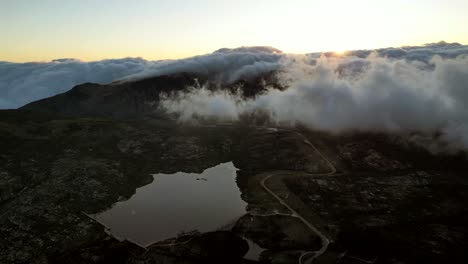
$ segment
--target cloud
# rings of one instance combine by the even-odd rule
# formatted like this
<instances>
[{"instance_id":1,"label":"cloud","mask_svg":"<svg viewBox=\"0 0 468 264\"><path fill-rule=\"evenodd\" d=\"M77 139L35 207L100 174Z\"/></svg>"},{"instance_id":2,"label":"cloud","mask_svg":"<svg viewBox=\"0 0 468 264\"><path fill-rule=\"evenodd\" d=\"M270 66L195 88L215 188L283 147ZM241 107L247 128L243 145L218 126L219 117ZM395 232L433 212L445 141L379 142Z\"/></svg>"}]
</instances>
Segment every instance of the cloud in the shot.
<instances>
[{"instance_id":1,"label":"cloud","mask_svg":"<svg viewBox=\"0 0 468 264\"><path fill-rule=\"evenodd\" d=\"M243 115L256 112L267 113L272 121L285 124L302 123L314 129L336 132L359 130L409 134L417 132L425 136L440 134L439 139L450 143L449 150L460 149L468 150L468 62L467 47L458 45L448 46L440 45L405 49L406 57L398 58L387 56L395 51L388 49L385 57L382 51L371 52L364 58L353 56L328 56L323 54L319 57L307 55L301 56L289 56L281 60L282 65L278 74L279 79L289 87L282 91L270 88L264 93L252 99L245 100L239 94L230 94L225 91L209 91L203 88L190 90L173 97L165 98L160 105L169 112L180 114L181 120L187 120L197 117L217 118L223 120L237 120ZM432 59L414 60L416 54L432 54Z\"/></svg>"},{"instance_id":2,"label":"cloud","mask_svg":"<svg viewBox=\"0 0 468 264\"><path fill-rule=\"evenodd\" d=\"M241 78L248 79L269 72L277 70L281 65L280 61L283 57L278 50L268 47L245 47L237 49L222 49L213 53L179 60L155 61L149 61L139 58L131 58L85 62L73 59L60 59L49 62L31 63L20 63L0 62L0 109L11 108L16 108L33 101L65 92L76 85L87 82L92 82L104 84L119 80L129 81L151 77L184 72L193 73L223 82L233 82Z\"/></svg>"},{"instance_id":3,"label":"cloud","mask_svg":"<svg viewBox=\"0 0 468 264\"><path fill-rule=\"evenodd\" d=\"M437 55L443 58L455 58L459 56L468 54L468 46L457 43L447 43L442 41L437 43L431 43L420 46L407 46L395 48L385 48L373 50L354 50L346 52L346 55L361 58L367 58L371 53L375 53L379 56L394 59L404 59L410 61L418 61L426 63L429 63L432 58ZM321 53L312 53L307 55L318 58L323 54ZM336 56L336 54L332 52L322 53L329 57Z\"/></svg>"},{"instance_id":4,"label":"cloud","mask_svg":"<svg viewBox=\"0 0 468 264\"><path fill-rule=\"evenodd\" d=\"M282 65L281 60L287 56L280 51L270 47L244 47L235 49L222 49L218 50L213 53L184 59L164 61L150 65L142 72L133 75L127 78L127 80L141 79L147 77L164 75L185 72L194 73L207 78L225 83L231 83L241 79L248 79L269 72L279 69Z\"/></svg>"},{"instance_id":5,"label":"cloud","mask_svg":"<svg viewBox=\"0 0 468 264\"><path fill-rule=\"evenodd\" d=\"M126 58L115 60L105 60L93 62L84 62L73 59L61 59L50 62L26 63L20 63L0 62L0 109L11 108L16 108L33 101L65 92L74 86L85 82L108 83L132 74L143 71L149 63L143 59L133 58Z\"/></svg>"},{"instance_id":6,"label":"cloud","mask_svg":"<svg viewBox=\"0 0 468 264\"><path fill-rule=\"evenodd\" d=\"M244 52L253 53L282 53L282 51L273 47L265 46L251 46L249 47L241 47L232 49L228 48L222 48L218 50L217 50L213 53L246 53Z\"/></svg>"},{"instance_id":7,"label":"cloud","mask_svg":"<svg viewBox=\"0 0 468 264\"><path fill-rule=\"evenodd\" d=\"M219 83L218 87L243 79L254 78L266 73L275 72L283 87L289 87L282 91L267 86L264 93L247 100L239 94L225 91L194 87L187 92L164 98L160 105L169 112L179 114L182 121L199 117L215 118L225 120L237 120L243 115L261 112L268 115L273 122L290 123L300 122L312 128L335 132L354 130L377 131L403 133L422 132L413 139L422 142L432 135L437 134L438 138L450 143L452 149L468 149L468 46L452 43L439 42L420 46L350 51L343 56L332 53L286 54L272 47L244 47L233 49L224 48L209 54L179 60L149 61L138 58L131 58L85 62L73 59L63 59L38 63L20 63L0 62L0 108L15 108L32 101L64 92L76 85L86 82L109 83L117 80L128 81L148 77L187 72L194 73Z\"/></svg>"}]
</instances>

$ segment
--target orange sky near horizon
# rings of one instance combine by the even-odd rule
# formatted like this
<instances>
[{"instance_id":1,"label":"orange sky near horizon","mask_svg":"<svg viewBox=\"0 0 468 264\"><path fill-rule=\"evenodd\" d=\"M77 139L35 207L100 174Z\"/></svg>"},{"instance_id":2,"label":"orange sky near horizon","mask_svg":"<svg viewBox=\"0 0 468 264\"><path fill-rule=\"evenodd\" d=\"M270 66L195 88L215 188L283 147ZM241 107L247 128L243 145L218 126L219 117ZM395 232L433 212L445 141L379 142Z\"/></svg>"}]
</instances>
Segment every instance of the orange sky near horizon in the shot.
<instances>
[{"instance_id":1,"label":"orange sky near horizon","mask_svg":"<svg viewBox=\"0 0 468 264\"><path fill-rule=\"evenodd\" d=\"M393 47L408 45L418 45L439 41L468 43L468 32L464 25L468 25L468 1L456 0L421 0L407 1L399 0L313 1L309 0L271 1L264 0L250 1L244 0L234 1L220 0L152 1L148 0L132 1L119 0L101 1L44 0L38 1L17 0L0 2L0 61L24 62L29 61L48 61L60 58L75 58L86 61L128 57L140 57L151 60L180 58L209 53L222 47L257 46L272 46L288 53L300 53Z\"/></svg>"}]
</instances>

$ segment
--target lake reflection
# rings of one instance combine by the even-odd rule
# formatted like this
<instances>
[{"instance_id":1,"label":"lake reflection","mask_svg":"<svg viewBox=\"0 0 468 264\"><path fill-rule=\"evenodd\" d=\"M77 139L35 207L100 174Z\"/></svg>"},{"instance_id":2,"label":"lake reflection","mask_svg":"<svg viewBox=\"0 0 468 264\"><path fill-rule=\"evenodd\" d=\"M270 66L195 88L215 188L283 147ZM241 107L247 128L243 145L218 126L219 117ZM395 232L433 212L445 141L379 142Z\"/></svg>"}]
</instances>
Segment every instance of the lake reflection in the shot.
<instances>
[{"instance_id":1,"label":"lake reflection","mask_svg":"<svg viewBox=\"0 0 468 264\"><path fill-rule=\"evenodd\" d=\"M136 193L129 200L117 203L109 210L98 214L94 216L97 220L109 228L110 233L119 238L131 240L143 246L147 246L155 242L174 237L180 232L185 231L197 230L201 232L213 231L232 222L245 213L246 203L241 199L239 190L235 181L236 175L236 169L231 161L208 169L200 174L178 172L174 174L154 174L154 181L150 184L137 189Z\"/></svg>"}]
</instances>

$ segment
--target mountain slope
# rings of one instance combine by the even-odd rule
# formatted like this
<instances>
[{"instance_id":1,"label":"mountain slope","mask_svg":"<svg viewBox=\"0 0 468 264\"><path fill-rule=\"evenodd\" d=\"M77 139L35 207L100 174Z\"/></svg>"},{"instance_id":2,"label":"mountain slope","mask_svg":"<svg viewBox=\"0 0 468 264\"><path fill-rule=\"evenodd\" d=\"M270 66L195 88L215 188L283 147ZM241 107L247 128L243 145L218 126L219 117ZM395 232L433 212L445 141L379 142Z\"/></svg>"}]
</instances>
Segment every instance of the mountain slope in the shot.
<instances>
[{"instance_id":1,"label":"mountain slope","mask_svg":"<svg viewBox=\"0 0 468 264\"><path fill-rule=\"evenodd\" d=\"M231 92L239 92L246 97L252 97L262 92L268 87L275 87L281 89L273 72L251 79L242 79L232 83L225 83L218 80L211 79L192 73L181 73L147 78L138 80L115 82L110 84L104 85L93 83L86 83L79 85L64 93L30 103L19 109L28 110L57 113L75 116L103 116L117 118L126 118L147 115L161 115L162 113L158 107L158 103L162 95L175 93L184 90L192 88L196 89L203 86L211 90L225 89Z\"/></svg>"}]
</instances>

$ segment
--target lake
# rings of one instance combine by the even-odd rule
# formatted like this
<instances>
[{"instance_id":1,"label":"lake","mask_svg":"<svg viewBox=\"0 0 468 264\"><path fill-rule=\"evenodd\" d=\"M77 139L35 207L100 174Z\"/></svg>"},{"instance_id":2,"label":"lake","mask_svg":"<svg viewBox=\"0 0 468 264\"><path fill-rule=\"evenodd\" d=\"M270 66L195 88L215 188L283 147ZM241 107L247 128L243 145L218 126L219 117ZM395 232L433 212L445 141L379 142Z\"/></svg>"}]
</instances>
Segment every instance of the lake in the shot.
<instances>
[{"instance_id":1,"label":"lake","mask_svg":"<svg viewBox=\"0 0 468 264\"><path fill-rule=\"evenodd\" d=\"M235 221L246 212L246 204L241 198L241 194L236 182L236 169L232 162L227 162L208 169L199 174L179 172L174 174L154 174L153 182L136 190L136 192L129 200L116 203L111 209L92 216L109 229L108 232L117 238L129 240L145 247L153 243L171 238L182 232L197 230L201 232L214 231Z\"/></svg>"}]
</instances>

